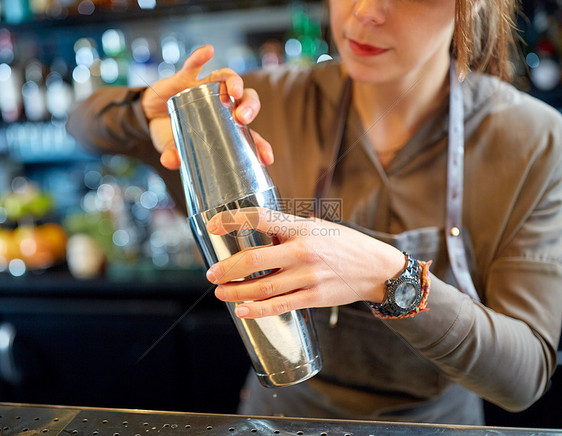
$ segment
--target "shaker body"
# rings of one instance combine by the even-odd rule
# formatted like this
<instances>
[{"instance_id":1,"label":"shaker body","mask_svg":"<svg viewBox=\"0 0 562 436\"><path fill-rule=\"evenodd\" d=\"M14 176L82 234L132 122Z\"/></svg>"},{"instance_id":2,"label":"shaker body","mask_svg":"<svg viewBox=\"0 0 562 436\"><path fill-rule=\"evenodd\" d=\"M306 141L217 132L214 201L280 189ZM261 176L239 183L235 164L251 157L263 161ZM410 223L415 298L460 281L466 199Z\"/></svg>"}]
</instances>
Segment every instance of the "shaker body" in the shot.
<instances>
[{"instance_id":1,"label":"shaker body","mask_svg":"<svg viewBox=\"0 0 562 436\"><path fill-rule=\"evenodd\" d=\"M267 387L287 386L301 382L317 374L322 365L314 327L309 309L293 311L281 315L255 319L242 319L236 316L234 312L237 303L226 303L226 304L249 355L256 374L262 384ZM239 208L255 206L269 207L277 198L277 188L273 187L268 190L249 195L229 204L190 217L189 222L195 239L208 267L220 260L225 259L245 248L271 244L271 237L257 231L242 228L226 235L214 235L207 232L206 225L216 213L228 210L234 213ZM262 271L253 274L250 278L258 277L270 271Z\"/></svg>"},{"instance_id":2,"label":"shaker body","mask_svg":"<svg viewBox=\"0 0 562 436\"><path fill-rule=\"evenodd\" d=\"M170 113L174 138L181 162L180 172L186 197L188 212L191 215L215 208L250 194L266 190L274 185L272 181L255 154L253 141L248 128L235 122L232 115L233 105L228 96L221 93L223 84L218 82L211 82L182 91L168 101L168 108Z\"/></svg>"},{"instance_id":3,"label":"shaker body","mask_svg":"<svg viewBox=\"0 0 562 436\"><path fill-rule=\"evenodd\" d=\"M273 243L269 236L246 226L225 235L214 235L209 233L206 226L212 217L220 212L229 211L234 214L239 209L247 207L263 207L277 211L279 203L277 190L255 154L254 145L247 128L236 123L232 117L232 106L224 95L220 95L220 84L215 82L188 89L171 98L168 104L176 144L181 160L181 175L185 193L191 230L198 247L208 267L244 249ZM270 387L286 386L301 382L313 376L320 371L322 364L315 330L309 309L292 311L285 314L257 319L240 319L233 313L237 303L226 303L232 318L247 350L256 374L263 386ZM245 279L250 279L269 273L269 271L260 271Z\"/></svg>"}]
</instances>

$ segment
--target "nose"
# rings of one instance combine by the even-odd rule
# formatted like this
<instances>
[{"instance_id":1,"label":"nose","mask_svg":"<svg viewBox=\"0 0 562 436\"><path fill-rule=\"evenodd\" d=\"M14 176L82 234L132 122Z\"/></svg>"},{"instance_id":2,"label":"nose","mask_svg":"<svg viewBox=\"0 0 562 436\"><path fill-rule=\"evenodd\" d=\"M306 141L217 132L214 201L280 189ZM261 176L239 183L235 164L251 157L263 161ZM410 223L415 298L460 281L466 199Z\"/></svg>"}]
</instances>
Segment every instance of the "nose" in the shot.
<instances>
[{"instance_id":1,"label":"nose","mask_svg":"<svg viewBox=\"0 0 562 436\"><path fill-rule=\"evenodd\" d=\"M353 14L358 21L366 23L383 24L386 20L386 0L356 0L353 9Z\"/></svg>"}]
</instances>

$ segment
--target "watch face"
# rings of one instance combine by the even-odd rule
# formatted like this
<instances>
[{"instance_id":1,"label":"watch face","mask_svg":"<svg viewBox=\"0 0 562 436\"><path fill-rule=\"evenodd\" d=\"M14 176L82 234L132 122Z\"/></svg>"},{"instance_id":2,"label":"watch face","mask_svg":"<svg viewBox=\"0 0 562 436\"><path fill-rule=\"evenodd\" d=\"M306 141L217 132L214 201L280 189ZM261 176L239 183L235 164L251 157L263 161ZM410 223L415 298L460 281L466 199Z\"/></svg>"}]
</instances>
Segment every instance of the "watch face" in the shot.
<instances>
[{"instance_id":1,"label":"watch face","mask_svg":"<svg viewBox=\"0 0 562 436\"><path fill-rule=\"evenodd\" d=\"M407 281L401 283L397 286L395 290L394 295L395 302L400 308L407 309L416 301L418 294L418 290L416 286L412 283Z\"/></svg>"}]
</instances>

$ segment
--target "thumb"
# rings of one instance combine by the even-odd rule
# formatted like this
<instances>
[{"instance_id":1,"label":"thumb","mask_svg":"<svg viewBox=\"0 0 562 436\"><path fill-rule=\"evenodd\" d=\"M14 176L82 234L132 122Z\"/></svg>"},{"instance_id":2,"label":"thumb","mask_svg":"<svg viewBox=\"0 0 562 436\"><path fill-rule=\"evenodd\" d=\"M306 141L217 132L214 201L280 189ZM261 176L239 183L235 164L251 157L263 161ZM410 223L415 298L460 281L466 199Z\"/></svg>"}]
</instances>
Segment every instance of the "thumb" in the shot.
<instances>
[{"instance_id":1,"label":"thumb","mask_svg":"<svg viewBox=\"0 0 562 436\"><path fill-rule=\"evenodd\" d=\"M166 118L154 118L149 124L149 128L151 139L155 149L160 153L160 161L163 166L171 170L176 170L180 168L181 161L176 148L169 116Z\"/></svg>"},{"instance_id":2,"label":"thumb","mask_svg":"<svg viewBox=\"0 0 562 436\"><path fill-rule=\"evenodd\" d=\"M175 148L171 146L165 149L162 153L160 157L160 161L162 165L166 168L170 170L178 170L181 166L181 162L179 154Z\"/></svg>"},{"instance_id":3,"label":"thumb","mask_svg":"<svg viewBox=\"0 0 562 436\"><path fill-rule=\"evenodd\" d=\"M260 134L253 130L251 130L251 134L255 145L257 154L260 161L264 166L268 166L274 164L274 156L271 144L260 135Z\"/></svg>"}]
</instances>

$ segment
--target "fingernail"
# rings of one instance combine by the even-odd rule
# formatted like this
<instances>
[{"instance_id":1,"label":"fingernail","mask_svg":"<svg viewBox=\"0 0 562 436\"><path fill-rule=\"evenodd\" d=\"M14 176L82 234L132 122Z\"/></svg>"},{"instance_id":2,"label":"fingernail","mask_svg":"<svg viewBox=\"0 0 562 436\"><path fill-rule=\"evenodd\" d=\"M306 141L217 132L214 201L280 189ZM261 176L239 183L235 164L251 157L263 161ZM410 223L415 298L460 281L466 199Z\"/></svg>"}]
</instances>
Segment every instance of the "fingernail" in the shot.
<instances>
[{"instance_id":1,"label":"fingernail","mask_svg":"<svg viewBox=\"0 0 562 436\"><path fill-rule=\"evenodd\" d=\"M246 306L238 306L237 308L236 306L235 312L238 317L243 317L248 315L250 311L249 310Z\"/></svg>"},{"instance_id":2,"label":"fingernail","mask_svg":"<svg viewBox=\"0 0 562 436\"><path fill-rule=\"evenodd\" d=\"M168 150L166 150L161 154L160 158L160 162L166 167L168 164L170 159L169 158Z\"/></svg>"},{"instance_id":3,"label":"fingernail","mask_svg":"<svg viewBox=\"0 0 562 436\"><path fill-rule=\"evenodd\" d=\"M223 287L224 286L220 285L216 287L214 292L216 297L221 300L225 299L224 298L224 292Z\"/></svg>"},{"instance_id":4,"label":"fingernail","mask_svg":"<svg viewBox=\"0 0 562 436\"><path fill-rule=\"evenodd\" d=\"M168 149L161 154L160 161L163 166L169 169L177 169L180 167L181 163L177 154L175 151Z\"/></svg>"},{"instance_id":5,"label":"fingernail","mask_svg":"<svg viewBox=\"0 0 562 436\"><path fill-rule=\"evenodd\" d=\"M215 283L216 281L216 277L215 272L212 266L206 273L206 277L211 283Z\"/></svg>"},{"instance_id":6,"label":"fingernail","mask_svg":"<svg viewBox=\"0 0 562 436\"><path fill-rule=\"evenodd\" d=\"M268 150L266 153L268 160L268 161L271 165L274 161L274 156L272 152L273 151Z\"/></svg>"},{"instance_id":7,"label":"fingernail","mask_svg":"<svg viewBox=\"0 0 562 436\"><path fill-rule=\"evenodd\" d=\"M214 233L218 230L218 226L216 222L216 219L211 219L207 224L207 229L210 233Z\"/></svg>"}]
</instances>

